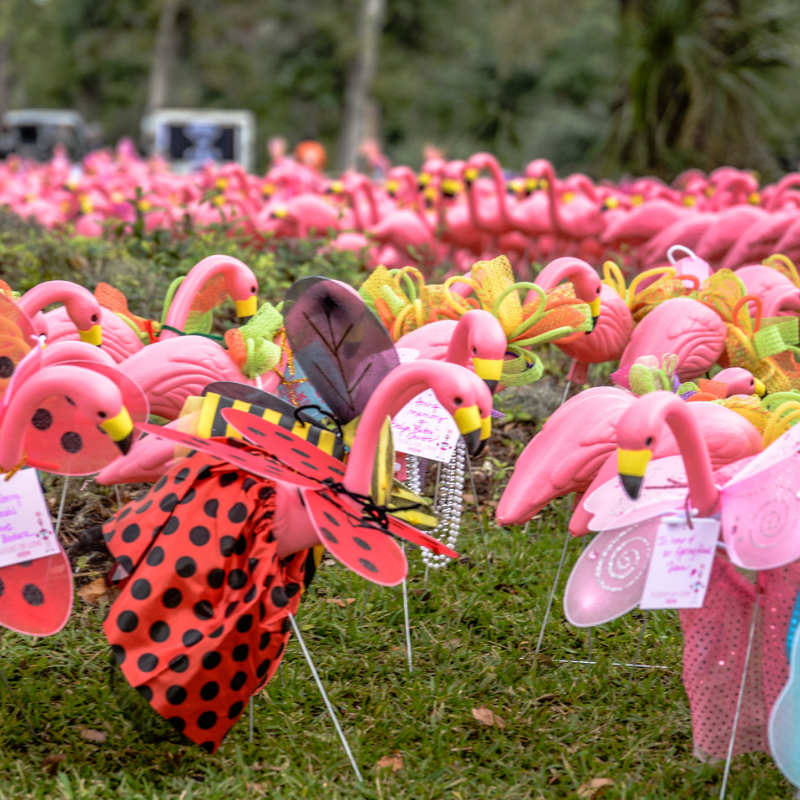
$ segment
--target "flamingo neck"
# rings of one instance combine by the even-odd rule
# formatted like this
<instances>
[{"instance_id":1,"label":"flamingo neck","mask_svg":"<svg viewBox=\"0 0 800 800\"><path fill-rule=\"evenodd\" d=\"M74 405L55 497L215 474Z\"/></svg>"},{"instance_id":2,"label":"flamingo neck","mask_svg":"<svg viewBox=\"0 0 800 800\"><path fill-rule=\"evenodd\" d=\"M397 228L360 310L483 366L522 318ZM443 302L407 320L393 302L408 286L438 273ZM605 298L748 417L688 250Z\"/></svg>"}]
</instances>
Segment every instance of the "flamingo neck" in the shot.
<instances>
[{"instance_id":1,"label":"flamingo neck","mask_svg":"<svg viewBox=\"0 0 800 800\"><path fill-rule=\"evenodd\" d=\"M546 291L551 289L558 285L561 281L566 280L574 283L574 279L579 275L583 273L585 269L585 264L579 260L571 257L563 257L555 260L549 264L539 273L534 282L539 286Z\"/></svg>"},{"instance_id":2,"label":"flamingo neck","mask_svg":"<svg viewBox=\"0 0 800 800\"><path fill-rule=\"evenodd\" d=\"M477 320L476 315L470 314L462 316L453 332L448 348L445 359L446 362L453 363L463 367L469 367L470 363L470 348L473 336L476 332L475 327Z\"/></svg>"},{"instance_id":3,"label":"flamingo neck","mask_svg":"<svg viewBox=\"0 0 800 800\"><path fill-rule=\"evenodd\" d=\"M422 361L404 365L393 370L380 383L368 402L360 420L347 464L344 485L349 491L364 495L370 495L371 478L376 450L379 443L380 434L387 417L393 417L409 402L416 396L430 387L431 363Z\"/></svg>"},{"instance_id":4,"label":"flamingo neck","mask_svg":"<svg viewBox=\"0 0 800 800\"><path fill-rule=\"evenodd\" d=\"M513 227L506 201L505 183L498 162L493 158L487 158L484 165L489 171L492 177L495 189L500 217L504 223L509 227Z\"/></svg>"},{"instance_id":5,"label":"flamingo neck","mask_svg":"<svg viewBox=\"0 0 800 800\"><path fill-rule=\"evenodd\" d=\"M17 306L31 318L47 306L53 303L63 303L69 316L72 317L74 300L83 293L90 294L86 289L67 281L56 280L41 283L26 292L17 302Z\"/></svg>"},{"instance_id":6,"label":"flamingo neck","mask_svg":"<svg viewBox=\"0 0 800 800\"><path fill-rule=\"evenodd\" d=\"M719 502L719 491L714 482L712 466L707 447L695 419L684 402L671 402L666 410L664 419L669 426L676 440L685 465L692 507L697 509L700 515L704 517L714 514L717 510Z\"/></svg>"},{"instance_id":7,"label":"flamingo neck","mask_svg":"<svg viewBox=\"0 0 800 800\"><path fill-rule=\"evenodd\" d=\"M549 212L551 222L554 232L564 232L563 224L560 213L560 206L557 197L555 184L556 180L555 173L551 164L548 161L543 168L543 172L544 176L547 181L547 188Z\"/></svg>"}]
</instances>

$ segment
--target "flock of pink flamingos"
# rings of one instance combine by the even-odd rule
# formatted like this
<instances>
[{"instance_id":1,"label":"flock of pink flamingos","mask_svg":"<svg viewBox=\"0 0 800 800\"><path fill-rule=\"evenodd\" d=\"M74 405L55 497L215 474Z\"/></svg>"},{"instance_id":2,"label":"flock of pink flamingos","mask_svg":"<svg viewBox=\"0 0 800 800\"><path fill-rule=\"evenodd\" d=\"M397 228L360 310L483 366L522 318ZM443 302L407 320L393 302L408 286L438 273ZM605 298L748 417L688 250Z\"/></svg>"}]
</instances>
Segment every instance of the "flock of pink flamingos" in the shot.
<instances>
[{"instance_id":1,"label":"flock of pink flamingos","mask_svg":"<svg viewBox=\"0 0 800 800\"><path fill-rule=\"evenodd\" d=\"M359 252L369 266L399 267L415 263L428 274L446 260L463 273L473 261L505 254L524 278L529 264L569 254L594 262L615 253L633 270L664 264L669 246L679 242L715 267L735 268L779 252L793 259L800 257L800 173L788 174L775 184L761 187L755 174L725 166L707 175L695 169L683 173L669 185L655 178L596 183L581 173L559 179L550 161L535 159L518 175L507 174L493 155L479 152L465 160L428 159L418 173L405 166L392 167L379 182L352 171L335 181L289 158L283 158L263 176L250 175L237 165L211 166L191 175L177 175L158 159L142 160L131 145L122 142L116 152L100 151L88 155L77 174L62 154L42 165L10 159L0 166L0 204L49 228L73 225L77 234L99 236L110 222L131 222L141 213L148 228L184 229L188 219L196 227L221 224L262 242L274 237L331 236L329 247Z\"/></svg>"},{"instance_id":2,"label":"flock of pink flamingos","mask_svg":"<svg viewBox=\"0 0 800 800\"><path fill-rule=\"evenodd\" d=\"M800 459L800 278L791 260L800 256L800 172L763 188L752 173L725 167L712 173L686 172L669 186L653 178L598 184L581 174L559 179L548 161L533 161L521 175L508 177L493 156L481 152L464 161L427 160L420 172L392 167L380 182L352 172L335 181L286 159L260 178L228 165L181 176L123 146L87 156L78 174L61 154L41 165L10 159L0 166L0 205L43 225L98 237L110 226L139 220L184 236L193 228L219 224L267 247L271 239L321 236L321 247L356 250L371 268L359 290L332 280L310 278L287 308L258 307L258 282L250 267L233 257L211 256L198 263L178 287L160 323L135 317L111 287L86 288L63 281L44 282L21 296L0 286L0 463L7 471L26 464L70 475L98 473L101 484L155 482L154 499L182 462L176 440L202 451L218 424L229 435L236 416L217 416L201 397L210 383L238 383L238 405L313 379L296 371L301 352L331 348L301 323L292 341L288 319L294 304L324 315L345 308L354 351L381 339L399 372L372 399L370 438L343 483L366 497L382 421L428 385L476 444L489 436L492 393L542 377L536 346L552 342L573 361L568 378L582 386L590 364L619 363L610 385L583 390L556 410L520 456L495 513L499 525L525 524L557 498L575 494L568 530L575 538L599 532L577 561L565 593L565 614L579 628L603 624L638 607L662 514L677 509L719 519L721 554L715 559L705 607L680 612L686 645L684 680L691 701L696 751L706 759L754 749L777 753L800 734L800 716L784 711L800 687L797 664L786 650L800 584ZM53 558L48 586L70 600L54 607L42 601L20 629L10 599L25 570L4 574L6 593L0 592L0 624L30 633L51 633L65 623L72 604L70 567L63 554ZM243 327L224 345L190 326L224 299L233 300ZM352 554L336 558L369 579L376 565ZM164 433L135 438L151 412L165 420ZM739 694L751 648L758 649L754 677ZM308 532L303 547L321 540L297 508L294 522ZM781 769L800 784L800 764L782 754ZM405 556L392 554L392 582L405 577ZM788 714L777 734L768 717L773 706ZM130 545L138 539L138 525L129 524L119 538ZM420 363L400 366L400 353L414 351ZM734 566L756 571L756 583L743 579ZM750 622L759 613L761 622L755 645ZM742 737L736 738L732 720L741 712ZM120 620L114 641L125 642L125 622ZM425 359L451 362L440 370ZM545 264L533 278L531 263Z\"/></svg>"}]
</instances>

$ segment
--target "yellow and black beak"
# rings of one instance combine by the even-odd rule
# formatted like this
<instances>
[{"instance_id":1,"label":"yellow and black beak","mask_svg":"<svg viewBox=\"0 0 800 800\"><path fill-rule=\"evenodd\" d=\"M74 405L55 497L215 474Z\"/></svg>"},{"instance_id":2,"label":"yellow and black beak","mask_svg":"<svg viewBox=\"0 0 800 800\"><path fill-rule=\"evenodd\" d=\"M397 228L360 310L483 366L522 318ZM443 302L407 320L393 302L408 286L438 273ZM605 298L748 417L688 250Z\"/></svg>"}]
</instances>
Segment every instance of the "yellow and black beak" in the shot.
<instances>
[{"instance_id":1,"label":"yellow and black beak","mask_svg":"<svg viewBox=\"0 0 800 800\"><path fill-rule=\"evenodd\" d=\"M766 388L764 383L759 379L754 377L754 391L759 397L763 398L766 394Z\"/></svg>"},{"instance_id":2,"label":"yellow and black beak","mask_svg":"<svg viewBox=\"0 0 800 800\"><path fill-rule=\"evenodd\" d=\"M620 448L617 452L618 460L618 471L625 493L633 500L637 500L640 494L646 470L652 456L652 451L648 449L634 450L628 450Z\"/></svg>"},{"instance_id":3,"label":"yellow and black beak","mask_svg":"<svg viewBox=\"0 0 800 800\"><path fill-rule=\"evenodd\" d=\"M399 189L399 183L396 179L391 179L386 181L385 186L386 193L393 197L396 195Z\"/></svg>"},{"instance_id":4,"label":"yellow and black beak","mask_svg":"<svg viewBox=\"0 0 800 800\"><path fill-rule=\"evenodd\" d=\"M477 180L479 173L480 172L476 169L471 167L464 170L463 175L464 180L469 186Z\"/></svg>"},{"instance_id":5,"label":"yellow and black beak","mask_svg":"<svg viewBox=\"0 0 800 800\"><path fill-rule=\"evenodd\" d=\"M257 296L253 295L245 300L235 300L236 313L244 325L255 315L258 309L257 304Z\"/></svg>"},{"instance_id":6,"label":"yellow and black beak","mask_svg":"<svg viewBox=\"0 0 800 800\"><path fill-rule=\"evenodd\" d=\"M79 334L81 341L93 345L98 346L102 346L102 328L98 323L87 330L79 330Z\"/></svg>"},{"instance_id":7,"label":"yellow and black beak","mask_svg":"<svg viewBox=\"0 0 800 800\"><path fill-rule=\"evenodd\" d=\"M477 456L481 454L491 433L491 416L482 419L478 405L458 409L454 415L457 426L465 441L468 452L471 456Z\"/></svg>"},{"instance_id":8,"label":"yellow and black beak","mask_svg":"<svg viewBox=\"0 0 800 800\"><path fill-rule=\"evenodd\" d=\"M503 360L483 359L475 357L473 363L475 372L487 385L493 394L496 390L501 378L503 364Z\"/></svg>"},{"instance_id":9,"label":"yellow and black beak","mask_svg":"<svg viewBox=\"0 0 800 800\"><path fill-rule=\"evenodd\" d=\"M590 309L592 317L592 330L594 330L596 324L601 312L602 301L600 296L599 296L589 304Z\"/></svg>"},{"instance_id":10,"label":"yellow and black beak","mask_svg":"<svg viewBox=\"0 0 800 800\"><path fill-rule=\"evenodd\" d=\"M115 416L102 422L99 426L117 446L122 451L123 455L128 453L133 443L133 424L131 418L127 409L123 406L120 412Z\"/></svg>"}]
</instances>

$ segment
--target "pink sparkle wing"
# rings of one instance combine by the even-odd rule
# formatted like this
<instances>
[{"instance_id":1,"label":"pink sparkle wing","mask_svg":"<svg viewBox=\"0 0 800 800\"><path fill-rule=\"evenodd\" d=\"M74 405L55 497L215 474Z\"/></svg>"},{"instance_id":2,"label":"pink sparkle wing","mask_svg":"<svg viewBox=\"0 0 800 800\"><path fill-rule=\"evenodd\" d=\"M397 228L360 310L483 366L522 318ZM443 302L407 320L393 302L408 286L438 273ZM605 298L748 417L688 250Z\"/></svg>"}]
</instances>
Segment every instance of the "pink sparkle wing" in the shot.
<instances>
[{"instance_id":1,"label":"pink sparkle wing","mask_svg":"<svg viewBox=\"0 0 800 800\"><path fill-rule=\"evenodd\" d=\"M623 527L603 531L586 547L571 572L564 594L564 611L569 622L578 627L589 627L606 623L621 616L637 607L641 599L660 521L656 518Z\"/></svg>"}]
</instances>

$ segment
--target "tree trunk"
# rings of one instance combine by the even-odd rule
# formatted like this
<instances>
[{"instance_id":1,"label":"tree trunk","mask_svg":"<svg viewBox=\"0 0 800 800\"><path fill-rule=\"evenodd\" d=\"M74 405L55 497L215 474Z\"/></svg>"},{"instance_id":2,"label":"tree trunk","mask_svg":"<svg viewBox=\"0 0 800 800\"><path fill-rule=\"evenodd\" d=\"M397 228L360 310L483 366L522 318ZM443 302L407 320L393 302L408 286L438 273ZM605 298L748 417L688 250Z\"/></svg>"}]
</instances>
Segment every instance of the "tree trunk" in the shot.
<instances>
[{"instance_id":1,"label":"tree trunk","mask_svg":"<svg viewBox=\"0 0 800 800\"><path fill-rule=\"evenodd\" d=\"M362 0L362 4L359 22L359 52L350 67L345 96L345 104L339 140L337 165L340 170L356 168L359 145L362 137L370 90L377 66L381 33L385 14L386 0Z\"/></svg>"},{"instance_id":2,"label":"tree trunk","mask_svg":"<svg viewBox=\"0 0 800 800\"><path fill-rule=\"evenodd\" d=\"M14 9L14 3L6 2L0 9L0 122L5 113L9 110L10 103L11 81L11 39L13 28L12 16Z\"/></svg>"},{"instance_id":3,"label":"tree trunk","mask_svg":"<svg viewBox=\"0 0 800 800\"><path fill-rule=\"evenodd\" d=\"M162 0L149 83L146 110L147 114L166 105L169 93L170 72L175 59L175 55L177 47L176 34L176 22L181 0Z\"/></svg>"}]
</instances>

